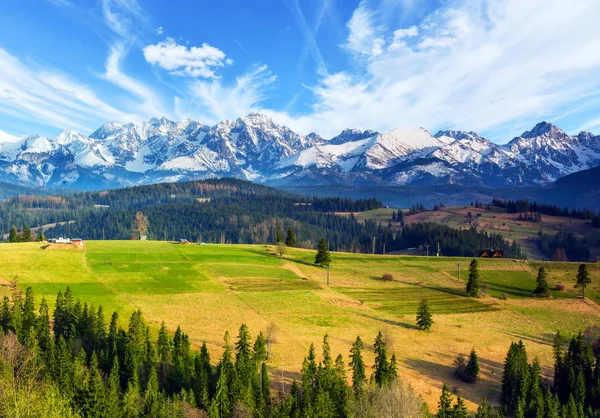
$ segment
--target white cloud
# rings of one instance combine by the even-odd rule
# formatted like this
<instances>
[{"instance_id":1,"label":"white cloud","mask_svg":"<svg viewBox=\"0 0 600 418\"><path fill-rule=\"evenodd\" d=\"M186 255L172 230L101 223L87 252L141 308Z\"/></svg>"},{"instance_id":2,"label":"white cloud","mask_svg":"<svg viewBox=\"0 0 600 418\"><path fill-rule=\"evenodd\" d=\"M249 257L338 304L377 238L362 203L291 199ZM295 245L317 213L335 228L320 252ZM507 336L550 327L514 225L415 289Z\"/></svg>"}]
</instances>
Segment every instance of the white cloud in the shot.
<instances>
[{"instance_id":1,"label":"white cloud","mask_svg":"<svg viewBox=\"0 0 600 418\"><path fill-rule=\"evenodd\" d=\"M165 40L154 45L149 45L143 48L143 52L146 60L151 64L162 68L174 75L181 75L211 79L218 78L215 72L217 68L233 64L232 60L226 58L225 53L220 50L205 43L200 47L187 47L183 45L178 45L175 40L170 37Z\"/></svg>"},{"instance_id":2,"label":"white cloud","mask_svg":"<svg viewBox=\"0 0 600 418\"><path fill-rule=\"evenodd\" d=\"M145 23L147 19L146 13L136 0L101 0L102 11L106 25L115 33L123 37L129 37L134 30L136 26L140 25L140 22Z\"/></svg>"},{"instance_id":3,"label":"white cloud","mask_svg":"<svg viewBox=\"0 0 600 418\"><path fill-rule=\"evenodd\" d=\"M132 117L131 113L117 109L99 98L88 86L75 82L65 75L53 70L28 66L0 47L0 112L25 121L42 123L62 129L68 127L86 132L96 128L98 124L108 120L126 120Z\"/></svg>"},{"instance_id":4,"label":"white cloud","mask_svg":"<svg viewBox=\"0 0 600 418\"><path fill-rule=\"evenodd\" d=\"M385 42L383 37L377 35L377 30L374 26L373 19L373 13L363 0L354 11L347 25L349 33L346 46L353 53L376 56L382 54L382 47Z\"/></svg>"},{"instance_id":5,"label":"white cloud","mask_svg":"<svg viewBox=\"0 0 600 418\"><path fill-rule=\"evenodd\" d=\"M277 78L271 72L266 65L259 65L251 68L246 72L236 78L234 83L228 84L216 79L210 81L200 80L191 81L187 89L189 97L175 97L176 112L177 118L191 117L206 123L214 123L226 119L234 119L255 111L262 111L260 104L266 98L266 93L273 85Z\"/></svg>"},{"instance_id":6,"label":"white cloud","mask_svg":"<svg viewBox=\"0 0 600 418\"><path fill-rule=\"evenodd\" d=\"M116 85L142 101L136 105L138 113L141 117L149 117L166 114L165 109L162 107L160 99L153 90L141 82L125 74L121 69L121 63L127 52L123 44L117 43L111 47L110 53L107 59L104 77L106 80Z\"/></svg>"},{"instance_id":7,"label":"white cloud","mask_svg":"<svg viewBox=\"0 0 600 418\"><path fill-rule=\"evenodd\" d=\"M157 35L161 35L165 32L164 31L163 27L159 27L155 29L155 31Z\"/></svg>"},{"instance_id":8,"label":"white cloud","mask_svg":"<svg viewBox=\"0 0 600 418\"><path fill-rule=\"evenodd\" d=\"M0 144L3 143L11 143L19 141L22 138L4 131L0 130Z\"/></svg>"},{"instance_id":9,"label":"white cloud","mask_svg":"<svg viewBox=\"0 0 600 418\"><path fill-rule=\"evenodd\" d=\"M470 129L485 131L509 130L561 114L567 107L598 99L589 92L600 90L600 53L600 32L595 29L600 16L600 4L595 0L572 2L553 0L458 1L453 0L432 13L414 28L382 27L386 10L370 10L363 1L354 12L348 23L348 41L344 46L353 54L358 70L327 75L312 90L315 100L312 113L290 119L291 126L306 133L312 130L330 136L349 126L382 130L405 126L423 126L430 129L447 128ZM596 125L598 121L590 121L586 126Z\"/></svg>"}]
</instances>

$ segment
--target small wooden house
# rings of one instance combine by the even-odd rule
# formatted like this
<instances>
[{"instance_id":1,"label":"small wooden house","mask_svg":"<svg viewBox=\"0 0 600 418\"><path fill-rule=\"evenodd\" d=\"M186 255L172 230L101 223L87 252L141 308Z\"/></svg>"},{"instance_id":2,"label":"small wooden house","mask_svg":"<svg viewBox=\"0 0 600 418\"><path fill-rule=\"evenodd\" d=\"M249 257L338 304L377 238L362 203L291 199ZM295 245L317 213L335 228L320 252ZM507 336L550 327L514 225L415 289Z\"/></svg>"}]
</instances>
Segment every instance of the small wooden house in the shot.
<instances>
[{"instance_id":1,"label":"small wooden house","mask_svg":"<svg viewBox=\"0 0 600 418\"><path fill-rule=\"evenodd\" d=\"M185 239L179 239L179 244L188 245L190 244L189 240Z\"/></svg>"},{"instance_id":2,"label":"small wooden house","mask_svg":"<svg viewBox=\"0 0 600 418\"><path fill-rule=\"evenodd\" d=\"M71 241L72 244L76 246L84 246L84 242L83 239L79 238L73 238Z\"/></svg>"},{"instance_id":3,"label":"small wooden house","mask_svg":"<svg viewBox=\"0 0 600 418\"><path fill-rule=\"evenodd\" d=\"M481 252L480 258L504 258L504 251L500 250L485 250Z\"/></svg>"}]
</instances>

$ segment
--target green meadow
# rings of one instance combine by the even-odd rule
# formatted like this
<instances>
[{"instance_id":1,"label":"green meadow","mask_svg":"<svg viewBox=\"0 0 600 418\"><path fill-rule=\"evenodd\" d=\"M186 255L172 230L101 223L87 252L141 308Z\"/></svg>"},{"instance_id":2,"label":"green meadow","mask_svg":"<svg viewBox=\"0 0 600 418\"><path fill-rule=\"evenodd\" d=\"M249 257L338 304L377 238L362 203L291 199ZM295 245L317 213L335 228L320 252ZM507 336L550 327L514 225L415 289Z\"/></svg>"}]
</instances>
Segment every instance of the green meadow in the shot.
<instances>
[{"instance_id":1,"label":"green meadow","mask_svg":"<svg viewBox=\"0 0 600 418\"><path fill-rule=\"evenodd\" d=\"M523 338L531 357L538 356L547 377L552 375L552 336L558 330L569 336L600 322L600 264L589 264L592 281L584 302L573 285L578 264L529 262L480 259L480 275L488 294L480 299L465 298L464 291L470 258L392 256L333 253L329 287L327 283L327 270L313 265L315 251L291 249L282 257L275 255L275 248L262 245L180 245L172 243L145 241L89 241L84 251L43 249L36 243L0 244L0 295L9 294L8 283L15 277L21 288L32 287L37 298L47 297L52 307L58 291L70 286L77 297L95 306L102 305L106 311L117 310L124 325L134 309L141 309L147 320L157 328L163 320L173 332L179 324L196 346L206 340L214 360L222 351L222 336L226 330L235 335L241 323L246 323L255 334L275 325L275 341L270 362L274 384L289 383L296 378L311 342L319 348L323 334L328 332L334 353L342 353L347 361L350 344L359 334L366 342L366 349L371 351L375 335L381 329L400 361L399 371L434 409L443 382L459 389L472 409L485 398L495 402L499 391L504 357L511 342ZM468 353L473 347L478 351L482 368L482 380L474 385L463 384L452 377L452 362L459 353ZM566 290L553 292L550 300L531 299L539 265L545 265L551 285L562 284ZM421 332L414 327L417 307L422 299L428 299L435 321L431 332ZM393 281L385 282L379 279L385 273L393 274ZM458 280L458 264L462 274ZM372 354L365 359L372 363Z\"/></svg>"}]
</instances>

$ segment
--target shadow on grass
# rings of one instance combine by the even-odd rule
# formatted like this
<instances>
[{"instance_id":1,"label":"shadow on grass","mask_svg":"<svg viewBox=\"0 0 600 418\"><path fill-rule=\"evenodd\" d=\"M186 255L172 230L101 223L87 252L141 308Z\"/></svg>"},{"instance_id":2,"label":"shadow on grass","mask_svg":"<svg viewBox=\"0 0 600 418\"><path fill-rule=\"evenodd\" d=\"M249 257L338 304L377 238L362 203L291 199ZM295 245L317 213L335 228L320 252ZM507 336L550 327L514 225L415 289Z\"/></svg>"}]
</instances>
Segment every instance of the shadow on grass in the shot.
<instances>
[{"instance_id":1,"label":"shadow on grass","mask_svg":"<svg viewBox=\"0 0 600 418\"><path fill-rule=\"evenodd\" d=\"M376 321L381 322L388 325L400 327L407 329L419 329L416 325L405 322L400 321L381 318L370 315L363 313L358 313L359 315L372 320Z\"/></svg>"},{"instance_id":2,"label":"shadow on grass","mask_svg":"<svg viewBox=\"0 0 600 418\"><path fill-rule=\"evenodd\" d=\"M542 345L551 346L553 345L554 335L550 333L542 333L539 337L531 336L519 333L512 332L504 332L504 334L511 336L518 340L523 340L524 342L528 341Z\"/></svg>"}]
</instances>

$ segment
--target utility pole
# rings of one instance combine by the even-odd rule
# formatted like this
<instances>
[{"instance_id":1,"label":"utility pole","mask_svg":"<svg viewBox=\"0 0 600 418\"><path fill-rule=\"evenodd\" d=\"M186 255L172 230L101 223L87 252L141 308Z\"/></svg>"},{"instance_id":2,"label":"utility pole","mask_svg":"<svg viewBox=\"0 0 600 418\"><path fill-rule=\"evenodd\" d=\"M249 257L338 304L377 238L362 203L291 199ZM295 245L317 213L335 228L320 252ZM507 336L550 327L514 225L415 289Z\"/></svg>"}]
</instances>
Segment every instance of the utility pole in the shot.
<instances>
[{"instance_id":1,"label":"utility pole","mask_svg":"<svg viewBox=\"0 0 600 418\"><path fill-rule=\"evenodd\" d=\"M460 281L461 279L460 272L461 274L460 269L460 264L456 265L458 266L458 280Z\"/></svg>"},{"instance_id":2,"label":"utility pole","mask_svg":"<svg viewBox=\"0 0 600 418\"><path fill-rule=\"evenodd\" d=\"M427 253L426 257L427 262L428 264L428 252L430 245L428 244L424 244L425 248L426 246L426 252L427 250L426 255Z\"/></svg>"},{"instance_id":3,"label":"utility pole","mask_svg":"<svg viewBox=\"0 0 600 418\"><path fill-rule=\"evenodd\" d=\"M372 254L375 254L375 243L376 239L377 238L373 237L372 246Z\"/></svg>"},{"instance_id":4,"label":"utility pole","mask_svg":"<svg viewBox=\"0 0 600 418\"><path fill-rule=\"evenodd\" d=\"M383 254L384 256L386 252L385 248L386 250L385 241L383 244Z\"/></svg>"}]
</instances>

